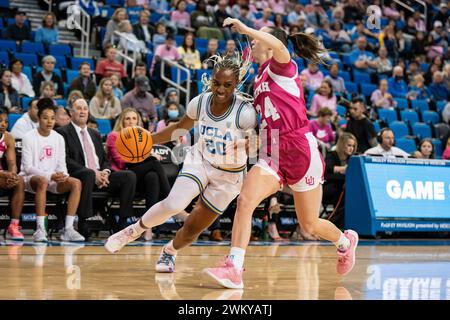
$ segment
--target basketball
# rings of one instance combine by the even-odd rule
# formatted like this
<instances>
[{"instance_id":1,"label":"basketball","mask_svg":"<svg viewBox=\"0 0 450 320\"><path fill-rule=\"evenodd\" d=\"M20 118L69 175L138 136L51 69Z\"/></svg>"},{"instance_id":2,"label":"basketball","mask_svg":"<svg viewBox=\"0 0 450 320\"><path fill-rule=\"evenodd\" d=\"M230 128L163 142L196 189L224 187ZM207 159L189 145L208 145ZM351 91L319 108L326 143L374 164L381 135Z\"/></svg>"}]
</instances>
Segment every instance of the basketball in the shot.
<instances>
[{"instance_id":1,"label":"basketball","mask_svg":"<svg viewBox=\"0 0 450 320\"><path fill-rule=\"evenodd\" d=\"M118 153L123 160L128 163L137 163L141 162L150 156L153 144L151 134L146 130L137 126L122 129L116 141L116 149Z\"/></svg>"}]
</instances>

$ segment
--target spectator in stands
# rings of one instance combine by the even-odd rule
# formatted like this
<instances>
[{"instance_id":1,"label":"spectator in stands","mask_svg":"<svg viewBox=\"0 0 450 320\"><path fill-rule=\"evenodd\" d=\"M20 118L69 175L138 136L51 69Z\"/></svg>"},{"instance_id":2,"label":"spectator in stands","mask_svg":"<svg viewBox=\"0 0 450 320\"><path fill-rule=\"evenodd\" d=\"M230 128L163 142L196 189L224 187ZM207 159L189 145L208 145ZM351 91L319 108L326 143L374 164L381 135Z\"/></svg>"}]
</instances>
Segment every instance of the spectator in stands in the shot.
<instances>
[{"instance_id":1,"label":"spectator in stands","mask_svg":"<svg viewBox=\"0 0 450 320\"><path fill-rule=\"evenodd\" d=\"M258 30L264 27L269 27L274 26L274 24L273 22L269 20L272 14L272 9L268 8L265 8L263 12L263 16L259 19L256 20L254 24L255 28L256 29Z\"/></svg>"},{"instance_id":2,"label":"spectator in stands","mask_svg":"<svg viewBox=\"0 0 450 320\"><path fill-rule=\"evenodd\" d=\"M421 14L420 10L416 10L413 15L415 22L415 27L418 32L426 32L427 30L424 20L421 18Z\"/></svg>"},{"instance_id":3,"label":"spectator in stands","mask_svg":"<svg viewBox=\"0 0 450 320\"><path fill-rule=\"evenodd\" d=\"M387 57L387 52L388 54L386 47L383 46L379 48L378 53L378 57L374 59L374 67L376 68L377 74L381 75L385 75L387 76L391 74L393 67L391 62Z\"/></svg>"},{"instance_id":4,"label":"spectator in stands","mask_svg":"<svg viewBox=\"0 0 450 320\"><path fill-rule=\"evenodd\" d=\"M147 71L150 71L147 69L147 65L144 62L140 61L136 63L134 71L134 78L141 76L147 76ZM125 92L128 92L134 89L135 85L134 81L128 81ZM152 82L149 83L152 85ZM152 90L153 92L153 87Z\"/></svg>"},{"instance_id":5,"label":"spectator in stands","mask_svg":"<svg viewBox=\"0 0 450 320\"><path fill-rule=\"evenodd\" d=\"M155 12L159 14L169 14L170 12L170 6L168 1L166 0L151 0L150 3L150 9Z\"/></svg>"},{"instance_id":6,"label":"spectator in stands","mask_svg":"<svg viewBox=\"0 0 450 320\"><path fill-rule=\"evenodd\" d=\"M175 9L171 14L171 21L177 28L183 34L189 31L189 32L194 30L191 27L191 18L189 12L186 11L187 4L185 0L181 0L176 3L176 5Z\"/></svg>"},{"instance_id":7,"label":"spectator in stands","mask_svg":"<svg viewBox=\"0 0 450 320\"><path fill-rule=\"evenodd\" d=\"M65 222L65 226L60 235L61 241L73 241L78 242L86 240L74 228L74 222L77 209L80 201L81 185L79 180L68 175L66 164L66 153L64 140L58 133L54 131L56 107L50 99L43 98L38 103L38 109L39 127L27 133L22 140L22 162L20 175L24 176L25 187L25 191L35 193L36 217L37 224L36 231L33 235L34 242L47 242L47 234L45 225L46 207L46 191L56 194L62 194L69 193L67 205L67 213Z\"/></svg>"},{"instance_id":8,"label":"spectator in stands","mask_svg":"<svg viewBox=\"0 0 450 320\"><path fill-rule=\"evenodd\" d=\"M443 62L441 56L438 56L434 57L428 67L426 72L424 76L425 78L425 82L428 86L432 81L432 78L434 73L437 71L442 71L443 69Z\"/></svg>"},{"instance_id":9,"label":"spectator in stands","mask_svg":"<svg viewBox=\"0 0 450 320\"><path fill-rule=\"evenodd\" d=\"M443 160L450 160L450 139L449 137L446 143L446 148L444 150L442 157Z\"/></svg>"},{"instance_id":10,"label":"spectator in stands","mask_svg":"<svg viewBox=\"0 0 450 320\"><path fill-rule=\"evenodd\" d=\"M329 70L330 74L326 76L324 80L328 81L332 86L332 90L337 94L342 94L346 93L345 82L343 78L339 76L338 77L339 69L339 65L337 62L333 62Z\"/></svg>"},{"instance_id":11,"label":"spectator in stands","mask_svg":"<svg viewBox=\"0 0 450 320\"><path fill-rule=\"evenodd\" d=\"M350 55L350 61L351 65L355 67L357 70L364 71L373 72L374 69L378 67L374 60L375 58L373 53L366 50L367 42L366 37L360 37L356 40L357 48L352 51Z\"/></svg>"},{"instance_id":12,"label":"spectator in stands","mask_svg":"<svg viewBox=\"0 0 450 320\"><path fill-rule=\"evenodd\" d=\"M417 75L422 75L422 73L420 69L420 65L419 62L412 60L409 64L406 73L407 82L409 86L413 86L414 84L414 77Z\"/></svg>"},{"instance_id":13,"label":"spectator in stands","mask_svg":"<svg viewBox=\"0 0 450 320\"><path fill-rule=\"evenodd\" d=\"M19 94L16 89L13 88L12 83L12 72L6 69L0 71L1 90L0 91L0 106L6 107L10 113L21 113Z\"/></svg>"},{"instance_id":14,"label":"spectator in stands","mask_svg":"<svg viewBox=\"0 0 450 320\"><path fill-rule=\"evenodd\" d=\"M223 56L236 62L238 62L239 54L239 53L236 49L236 44L234 40L230 39L228 41L227 39L225 50L222 55Z\"/></svg>"},{"instance_id":15,"label":"spectator in stands","mask_svg":"<svg viewBox=\"0 0 450 320\"><path fill-rule=\"evenodd\" d=\"M14 89L18 92L20 97L24 96L33 97L36 95L31 84L30 79L28 79L27 75L22 72L23 68L23 62L18 59L13 59L10 63L10 70L12 74L11 77L11 84Z\"/></svg>"},{"instance_id":16,"label":"spectator in stands","mask_svg":"<svg viewBox=\"0 0 450 320\"><path fill-rule=\"evenodd\" d=\"M177 119L181 118L182 114L182 109L180 105L177 102L173 101L169 101L164 107L162 111L162 114L161 119L158 123L156 128L156 132L158 132L162 130L167 127L168 121L168 120L173 119Z\"/></svg>"},{"instance_id":17,"label":"spectator in stands","mask_svg":"<svg viewBox=\"0 0 450 320\"><path fill-rule=\"evenodd\" d=\"M417 32L415 37L413 41L412 42L411 54L417 58L423 60L425 60L426 53L427 53L426 49L427 45L427 40L425 36L424 32Z\"/></svg>"},{"instance_id":18,"label":"spectator in stands","mask_svg":"<svg viewBox=\"0 0 450 320\"><path fill-rule=\"evenodd\" d=\"M340 50L338 51L347 52L351 50L352 40L349 35L343 28L342 22L336 20L332 23L329 31L328 32L330 38L334 46Z\"/></svg>"},{"instance_id":19,"label":"spectator in stands","mask_svg":"<svg viewBox=\"0 0 450 320\"><path fill-rule=\"evenodd\" d=\"M68 110L68 109L62 107L58 107L56 111L55 118L55 128L63 127L69 124L70 124L71 120L69 111Z\"/></svg>"},{"instance_id":20,"label":"spectator in stands","mask_svg":"<svg viewBox=\"0 0 450 320\"><path fill-rule=\"evenodd\" d=\"M429 89L425 86L424 81L424 77L420 74L416 75L413 79L414 84L409 89L407 96L408 99L413 100L419 99L420 100L426 100L430 102L432 95Z\"/></svg>"},{"instance_id":21,"label":"spectator in stands","mask_svg":"<svg viewBox=\"0 0 450 320\"><path fill-rule=\"evenodd\" d=\"M151 14L148 10L144 10L139 13L139 19L138 23L134 24L133 27L133 32L138 40L144 41L146 43L151 43L152 41L153 36L155 33L155 28L150 22L150 18Z\"/></svg>"},{"instance_id":22,"label":"spectator in stands","mask_svg":"<svg viewBox=\"0 0 450 320\"><path fill-rule=\"evenodd\" d=\"M234 18L239 19L239 18L241 15L246 18L247 18L251 21L254 21L255 19L253 13L250 13L249 0L237 0L233 6L231 8L231 16ZM242 7L246 7L244 6L248 7L247 14L243 15L242 14L241 9L242 11Z\"/></svg>"},{"instance_id":23,"label":"spectator in stands","mask_svg":"<svg viewBox=\"0 0 450 320\"><path fill-rule=\"evenodd\" d=\"M393 97L405 98L408 92L407 87L407 85L404 79L403 70L403 68L399 66L395 66L393 70L393 74L391 78L389 78L388 83L389 90Z\"/></svg>"},{"instance_id":24,"label":"spectator in stands","mask_svg":"<svg viewBox=\"0 0 450 320\"><path fill-rule=\"evenodd\" d=\"M308 25L308 26L320 29L324 21L324 20L328 20L328 18L326 12L322 6L319 0L314 0L313 5L312 11L308 12L306 16L306 21Z\"/></svg>"},{"instance_id":25,"label":"spectator in stands","mask_svg":"<svg viewBox=\"0 0 450 320\"><path fill-rule=\"evenodd\" d=\"M120 100L115 97L113 91L112 82L110 78L103 78L100 82L99 87L95 96L91 100L89 104L89 111L92 116L98 119L107 119L112 120L121 113L122 108Z\"/></svg>"},{"instance_id":26,"label":"spectator in stands","mask_svg":"<svg viewBox=\"0 0 450 320\"><path fill-rule=\"evenodd\" d=\"M311 104L309 111L309 115L314 117L318 115L318 110L325 107L329 109L333 114L336 114L337 104L336 97L333 92L332 85L328 80L324 80L316 91L316 92L312 99Z\"/></svg>"},{"instance_id":27,"label":"spectator in stands","mask_svg":"<svg viewBox=\"0 0 450 320\"><path fill-rule=\"evenodd\" d=\"M433 82L430 84L429 89L435 101L449 101L450 99L450 91L449 89L444 82L444 76L443 72L439 71L435 71L433 75Z\"/></svg>"},{"instance_id":28,"label":"spectator in stands","mask_svg":"<svg viewBox=\"0 0 450 320\"><path fill-rule=\"evenodd\" d=\"M319 69L317 63L310 61L306 70L305 68L300 74L306 76L308 90L314 90L318 89L321 85L324 79L324 75L323 74Z\"/></svg>"},{"instance_id":29,"label":"spectator in stands","mask_svg":"<svg viewBox=\"0 0 450 320\"><path fill-rule=\"evenodd\" d=\"M376 145L376 132L373 124L367 117L365 113L366 111L364 100L358 97L354 97L352 101L348 108L350 117L349 118L346 126L345 131L353 134L356 138L358 143L357 150L358 153L364 153L368 149ZM335 120L335 124L340 136L341 129L338 125L337 121L337 117Z\"/></svg>"},{"instance_id":30,"label":"spectator in stands","mask_svg":"<svg viewBox=\"0 0 450 320\"><path fill-rule=\"evenodd\" d=\"M319 142L319 144L322 144L326 146L326 149L330 150L332 145L334 145L335 139L335 135L332 128L331 123L331 117L333 116L333 112L327 107L323 107L318 109L317 114L317 119L311 120L309 124L310 129L313 134Z\"/></svg>"},{"instance_id":31,"label":"spectator in stands","mask_svg":"<svg viewBox=\"0 0 450 320\"><path fill-rule=\"evenodd\" d=\"M151 73L159 87L158 88L160 92L164 92L167 85L161 78L160 72L161 64L161 60L164 58L172 61L176 61L180 62L181 58L180 54L175 46L175 42L172 35L168 35L165 44L158 46L155 51L153 60L152 64ZM171 78L170 69L166 67L166 77Z\"/></svg>"},{"instance_id":32,"label":"spectator in stands","mask_svg":"<svg viewBox=\"0 0 450 320\"><path fill-rule=\"evenodd\" d=\"M27 19L26 12L19 10L17 10L15 14L15 23L8 25L8 26L4 34L5 39L15 40L17 45L21 45L20 44L23 40L32 41L31 31L31 27L30 22L26 23Z\"/></svg>"},{"instance_id":33,"label":"spectator in stands","mask_svg":"<svg viewBox=\"0 0 450 320\"><path fill-rule=\"evenodd\" d=\"M248 4L244 4L240 7L239 11L239 15L238 13L237 18L238 19L249 27L252 28L254 28L254 21L256 20L253 14L252 12L251 14Z\"/></svg>"},{"instance_id":34,"label":"spectator in stands","mask_svg":"<svg viewBox=\"0 0 450 320\"><path fill-rule=\"evenodd\" d=\"M384 128L377 134L378 140L378 145L372 148L365 151L364 154L365 155L379 156L378 155L385 157L399 157L408 158L409 154L399 148L394 146L394 139L395 139L393 131L389 128Z\"/></svg>"},{"instance_id":35,"label":"spectator in stands","mask_svg":"<svg viewBox=\"0 0 450 320\"><path fill-rule=\"evenodd\" d=\"M363 3L359 2L355 0L349 0L344 6L344 22L347 23L354 23L357 21L362 21L366 10Z\"/></svg>"},{"instance_id":36,"label":"spectator in stands","mask_svg":"<svg viewBox=\"0 0 450 320\"><path fill-rule=\"evenodd\" d=\"M389 6L385 6L383 12L385 16L389 19L391 19L398 20L402 18L401 12L397 9L397 4L393 1L392 1Z\"/></svg>"},{"instance_id":37,"label":"spectator in stands","mask_svg":"<svg viewBox=\"0 0 450 320\"><path fill-rule=\"evenodd\" d=\"M443 69L444 77L444 83L448 89L449 87L450 89L450 63L446 63Z\"/></svg>"},{"instance_id":38,"label":"spectator in stands","mask_svg":"<svg viewBox=\"0 0 450 320\"><path fill-rule=\"evenodd\" d=\"M450 102L448 102L445 106L441 113L443 122L450 125Z\"/></svg>"},{"instance_id":39,"label":"spectator in stands","mask_svg":"<svg viewBox=\"0 0 450 320\"><path fill-rule=\"evenodd\" d=\"M82 92L78 90L74 90L70 91L67 101L67 106L70 110L72 107L74 102L79 99L83 99L85 98Z\"/></svg>"},{"instance_id":40,"label":"spectator in stands","mask_svg":"<svg viewBox=\"0 0 450 320\"><path fill-rule=\"evenodd\" d=\"M178 51L181 56L183 63L187 68L195 70L201 69L200 52L196 50L195 43L194 34L189 32L185 34L182 45L178 47Z\"/></svg>"},{"instance_id":41,"label":"spectator in stands","mask_svg":"<svg viewBox=\"0 0 450 320\"><path fill-rule=\"evenodd\" d=\"M124 50L127 54L135 53L145 55L148 51L145 41L139 40L133 32L133 28L129 20L122 20L118 26L118 30L121 34L119 42L118 47ZM137 59L143 58L138 55Z\"/></svg>"},{"instance_id":42,"label":"spectator in stands","mask_svg":"<svg viewBox=\"0 0 450 320\"><path fill-rule=\"evenodd\" d=\"M40 92L42 82L46 81L50 81L54 83L55 87L55 95L54 99L61 99L64 94L64 88L63 83L60 77L54 71L56 63L56 59L51 55L47 55L41 60L42 64L43 70L35 74L33 78L33 89L36 94Z\"/></svg>"},{"instance_id":43,"label":"spectator in stands","mask_svg":"<svg viewBox=\"0 0 450 320\"><path fill-rule=\"evenodd\" d=\"M282 30L284 30L287 34L288 32L288 28L283 22L283 15L281 14L275 14L274 21L275 28L276 27Z\"/></svg>"},{"instance_id":44,"label":"spectator in stands","mask_svg":"<svg viewBox=\"0 0 450 320\"><path fill-rule=\"evenodd\" d=\"M219 0L217 6L217 10L215 10L214 14L216 22L218 26L222 32L224 36L225 40L233 39L237 41L239 41L240 37L239 36L238 37L236 32L232 32L231 30L232 29L227 27L223 28L223 23L225 19L231 17L230 7L228 5L228 0Z\"/></svg>"},{"instance_id":45,"label":"spectator in stands","mask_svg":"<svg viewBox=\"0 0 450 320\"><path fill-rule=\"evenodd\" d=\"M448 41L447 37L446 32L441 21L438 20L433 23L433 30L429 33L428 37L428 41L429 45L427 55L429 58L433 58L436 56L441 55L447 51L448 45Z\"/></svg>"},{"instance_id":46,"label":"spectator in stands","mask_svg":"<svg viewBox=\"0 0 450 320\"><path fill-rule=\"evenodd\" d=\"M289 1L287 0L269 0L269 4L275 14L285 14L286 10L286 6Z\"/></svg>"},{"instance_id":47,"label":"spectator in stands","mask_svg":"<svg viewBox=\"0 0 450 320\"><path fill-rule=\"evenodd\" d=\"M202 0L198 0L195 10L191 14L191 27L197 30L197 36L203 38L212 38L223 39L223 35L219 28L217 28L217 23L213 14L213 13L207 11L206 1Z\"/></svg>"},{"instance_id":48,"label":"spectator in stands","mask_svg":"<svg viewBox=\"0 0 450 320\"><path fill-rule=\"evenodd\" d=\"M436 21L440 21L444 26L447 23L448 19L450 16L450 12L448 9L448 4L445 2L441 2L440 4L439 11L434 17L434 22Z\"/></svg>"},{"instance_id":49,"label":"spectator in stands","mask_svg":"<svg viewBox=\"0 0 450 320\"><path fill-rule=\"evenodd\" d=\"M114 37L115 40L113 44L117 44L119 41L118 37L114 35L114 32L119 30L119 23L123 21L128 19L127 11L123 8L117 8L111 18L108 22L106 26L106 32L105 36L103 40L103 46L104 48L107 44L111 44Z\"/></svg>"},{"instance_id":50,"label":"spectator in stands","mask_svg":"<svg viewBox=\"0 0 450 320\"><path fill-rule=\"evenodd\" d=\"M208 44L207 51L201 56L202 68L205 69L213 69L214 65L214 61L205 61L209 58L218 54L218 47L219 47L217 39L211 38L213 39L209 39Z\"/></svg>"},{"instance_id":51,"label":"spectator in stands","mask_svg":"<svg viewBox=\"0 0 450 320\"><path fill-rule=\"evenodd\" d=\"M122 102L123 108L134 108L139 112L146 127L151 131L153 130L153 125L156 124L157 118L156 108L154 104L154 97L150 92L149 94L150 88L149 79L145 76L141 76L136 78L135 79L135 89L127 93L124 97Z\"/></svg>"},{"instance_id":52,"label":"spectator in stands","mask_svg":"<svg viewBox=\"0 0 450 320\"><path fill-rule=\"evenodd\" d=\"M70 124L64 127L58 128L58 132L63 136L65 141L67 158L66 159L68 172L71 176L81 180L83 187L81 194L80 204L77 211L79 218L78 229L82 235L88 238L90 234L85 220L93 216L92 199L92 194L94 190L100 190L109 192L120 197L119 218L117 229L121 229L127 225L127 218L133 215L133 201L135 193L136 183L136 175L131 171L111 172L111 167L104 150L100 134L92 129L86 128L89 114L88 105L84 99L79 99L74 103L70 112L72 120Z\"/></svg>"},{"instance_id":53,"label":"spectator in stands","mask_svg":"<svg viewBox=\"0 0 450 320\"><path fill-rule=\"evenodd\" d=\"M110 76L110 78L112 82L114 96L121 101L122 101L124 95L123 92L123 87L119 77L117 74L114 74Z\"/></svg>"},{"instance_id":54,"label":"spectator in stands","mask_svg":"<svg viewBox=\"0 0 450 320\"><path fill-rule=\"evenodd\" d=\"M155 51L157 47L164 44L166 41L167 35L168 35L165 24L162 22L160 22L156 24L156 32L153 36L153 46L155 49Z\"/></svg>"},{"instance_id":55,"label":"spectator in stands","mask_svg":"<svg viewBox=\"0 0 450 320\"><path fill-rule=\"evenodd\" d=\"M79 73L79 77L75 78L70 85L69 91L77 90L82 92L84 97L89 100L90 100L94 97L97 90L97 87L91 71L91 67L89 62L83 62L78 66Z\"/></svg>"},{"instance_id":56,"label":"spectator in stands","mask_svg":"<svg viewBox=\"0 0 450 320\"><path fill-rule=\"evenodd\" d=\"M8 111L5 107L0 107L0 161L0 189L7 190L12 194L10 206L11 206L11 221L6 231L6 239L19 240L23 240L24 236L20 231L19 223L24 201L24 182L22 177L17 174L17 165L16 158L15 141L13 136L7 132L8 122ZM2 167L5 162L6 168Z\"/></svg>"},{"instance_id":57,"label":"spectator in stands","mask_svg":"<svg viewBox=\"0 0 450 320\"><path fill-rule=\"evenodd\" d=\"M289 25L290 26L295 25L297 24L300 17L302 17L306 18L306 14L303 11L303 7L300 3L296 3L293 11L290 12L287 16L287 21Z\"/></svg>"},{"instance_id":58,"label":"spectator in stands","mask_svg":"<svg viewBox=\"0 0 450 320\"><path fill-rule=\"evenodd\" d=\"M179 105L180 109L180 117L184 115L185 113L185 109L180 103L180 97L177 89L173 87L170 87L166 89L163 100L161 104L164 106L168 103L171 102L175 102Z\"/></svg>"},{"instance_id":59,"label":"spectator in stands","mask_svg":"<svg viewBox=\"0 0 450 320\"><path fill-rule=\"evenodd\" d=\"M417 147L417 150L411 155L413 158L424 159L435 159L435 152L434 145L431 140L432 139L426 138L422 139Z\"/></svg>"},{"instance_id":60,"label":"spectator in stands","mask_svg":"<svg viewBox=\"0 0 450 320\"><path fill-rule=\"evenodd\" d=\"M91 115L89 115L87 124L87 128L89 128L97 132L99 132L98 127L98 123L96 119Z\"/></svg>"},{"instance_id":61,"label":"spectator in stands","mask_svg":"<svg viewBox=\"0 0 450 320\"><path fill-rule=\"evenodd\" d=\"M22 139L26 134L34 129L38 128L39 124L38 113L38 109L37 104L40 98L35 98L29 102L28 111L20 118L16 122L12 128L11 135L16 139Z\"/></svg>"},{"instance_id":62,"label":"spectator in stands","mask_svg":"<svg viewBox=\"0 0 450 320\"><path fill-rule=\"evenodd\" d=\"M103 77L108 77L115 73L118 73L123 83L127 83L127 74L123 65L115 61L117 52L116 48L109 44L110 45L106 45L104 49L106 58L97 63L95 73L98 81Z\"/></svg>"},{"instance_id":63,"label":"spectator in stands","mask_svg":"<svg viewBox=\"0 0 450 320\"><path fill-rule=\"evenodd\" d=\"M388 91L388 81L385 79L381 79L383 80L380 80L378 89L374 91L373 92L370 99L371 99L372 106L376 108L389 109L393 109L395 108L397 103L396 102Z\"/></svg>"},{"instance_id":64,"label":"spectator in stands","mask_svg":"<svg viewBox=\"0 0 450 320\"><path fill-rule=\"evenodd\" d=\"M35 42L41 42L47 46L51 44L57 43L59 38L59 34L56 17L53 12L48 12L43 18L42 22L42 26L36 32L35 38Z\"/></svg>"},{"instance_id":65,"label":"spectator in stands","mask_svg":"<svg viewBox=\"0 0 450 320\"><path fill-rule=\"evenodd\" d=\"M56 101L55 97L56 93L55 84L51 81L43 81L42 83L41 81L40 96L42 98L51 98L56 106Z\"/></svg>"}]
</instances>

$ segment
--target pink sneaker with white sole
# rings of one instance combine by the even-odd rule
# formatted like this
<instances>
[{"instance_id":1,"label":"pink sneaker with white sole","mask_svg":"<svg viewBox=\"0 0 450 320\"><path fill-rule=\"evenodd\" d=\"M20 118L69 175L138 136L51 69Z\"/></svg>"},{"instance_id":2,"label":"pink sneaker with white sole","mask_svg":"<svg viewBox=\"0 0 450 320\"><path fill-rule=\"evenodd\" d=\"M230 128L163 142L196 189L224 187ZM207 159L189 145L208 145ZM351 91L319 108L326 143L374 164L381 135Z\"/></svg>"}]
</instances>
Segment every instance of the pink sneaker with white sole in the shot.
<instances>
[{"instance_id":1,"label":"pink sneaker with white sole","mask_svg":"<svg viewBox=\"0 0 450 320\"><path fill-rule=\"evenodd\" d=\"M350 248L345 251L336 250L338 256L337 261L337 265L336 269L338 274L344 276L348 274L353 268L355 264L355 253L359 238L357 233L352 230L345 230L344 234L350 241Z\"/></svg>"},{"instance_id":2,"label":"pink sneaker with white sole","mask_svg":"<svg viewBox=\"0 0 450 320\"><path fill-rule=\"evenodd\" d=\"M207 268L202 271L206 274L216 282L222 286L226 288L233 289L241 289L244 287L242 279L243 269L241 271L237 271L232 262L228 256L224 257L219 263L217 267L211 268Z\"/></svg>"}]
</instances>

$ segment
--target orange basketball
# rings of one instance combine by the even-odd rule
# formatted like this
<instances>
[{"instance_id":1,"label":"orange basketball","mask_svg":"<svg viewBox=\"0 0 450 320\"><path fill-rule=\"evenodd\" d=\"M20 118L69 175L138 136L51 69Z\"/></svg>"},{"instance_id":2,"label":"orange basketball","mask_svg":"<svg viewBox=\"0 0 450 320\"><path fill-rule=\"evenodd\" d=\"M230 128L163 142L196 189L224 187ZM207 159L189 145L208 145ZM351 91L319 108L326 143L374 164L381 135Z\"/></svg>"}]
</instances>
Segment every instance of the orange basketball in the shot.
<instances>
[{"instance_id":1,"label":"orange basketball","mask_svg":"<svg viewBox=\"0 0 450 320\"><path fill-rule=\"evenodd\" d=\"M121 130L118 137L116 141L116 149L118 153L123 160L128 163L137 163L141 162L150 156L152 148L153 143L151 134L146 130L137 126L132 127L128 127Z\"/></svg>"}]
</instances>

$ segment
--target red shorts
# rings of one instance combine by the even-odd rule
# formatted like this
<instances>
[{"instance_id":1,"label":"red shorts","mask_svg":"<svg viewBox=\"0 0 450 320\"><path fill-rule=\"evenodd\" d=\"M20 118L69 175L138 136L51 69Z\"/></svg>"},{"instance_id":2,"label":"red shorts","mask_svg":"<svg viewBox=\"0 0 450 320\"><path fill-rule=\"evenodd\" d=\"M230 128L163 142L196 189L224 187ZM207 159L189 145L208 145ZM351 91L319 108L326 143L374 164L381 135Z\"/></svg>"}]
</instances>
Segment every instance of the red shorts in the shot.
<instances>
[{"instance_id":1,"label":"red shorts","mask_svg":"<svg viewBox=\"0 0 450 320\"><path fill-rule=\"evenodd\" d=\"M277 178L281 185L288 184L291 189L298 192L305 192L316 188L319 184L323 184L324 178L325 165L320 150L319 152L317 141L313 134L304 129L299 132L295 132L282 136L279 140L278 153L275 151L276 145L272 146L271 156L262 156L256 165Z\"/></svg>"}]
</instances>

